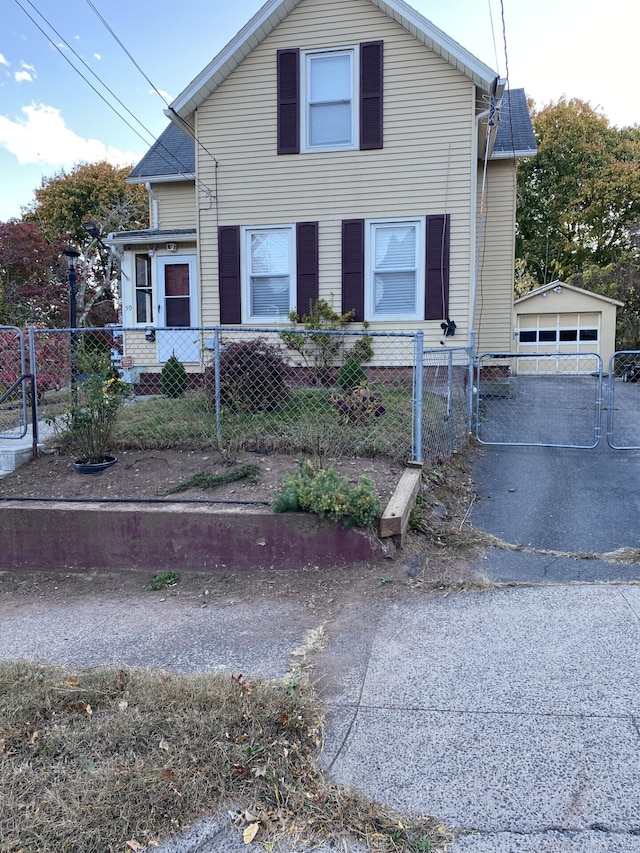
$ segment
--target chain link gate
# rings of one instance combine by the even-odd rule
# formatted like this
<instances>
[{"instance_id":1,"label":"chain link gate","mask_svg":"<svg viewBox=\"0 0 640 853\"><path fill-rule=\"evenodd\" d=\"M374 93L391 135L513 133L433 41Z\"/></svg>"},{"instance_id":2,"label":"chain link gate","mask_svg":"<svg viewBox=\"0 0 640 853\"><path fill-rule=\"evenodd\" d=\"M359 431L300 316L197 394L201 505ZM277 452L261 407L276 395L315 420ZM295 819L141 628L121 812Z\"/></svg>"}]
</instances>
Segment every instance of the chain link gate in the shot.
<instances>
[{"instance_id":1,"label":"chain link gate","mask_svg":"<svg viewBox=\"0 0 640 853\"><path fill-rule=\"evenodd\" d=\"M24 335L20 328L9 326L0 326L0 439L9 441L22 439L26 434L29 428L27 383L31 378L27 371Z\"/></svg>"},{"instance_id":2,"label":"chain link gate","mask_svg":"<svg viewBox=\"0 0 640 853\"><path fill-rule=\"evenodd\" d=\"M613 450L640 450L640 351L618 351L610 358L608 375L607 443Z\"/></svg>"},{"instance_id":3,"label":"chain link gate","mask_svg":"<svg viewBox=\"0 0 640 853\"><path fill-rule=\"evenodd\" d=\"M504 353L485 353L477 358L475 374L476 388L475 422L477 439L481 444L494 445L538 446L592 449L600 443L603 382L601 357L594 353L556 353L540 354Z\"/></svg>"}]
</instances>

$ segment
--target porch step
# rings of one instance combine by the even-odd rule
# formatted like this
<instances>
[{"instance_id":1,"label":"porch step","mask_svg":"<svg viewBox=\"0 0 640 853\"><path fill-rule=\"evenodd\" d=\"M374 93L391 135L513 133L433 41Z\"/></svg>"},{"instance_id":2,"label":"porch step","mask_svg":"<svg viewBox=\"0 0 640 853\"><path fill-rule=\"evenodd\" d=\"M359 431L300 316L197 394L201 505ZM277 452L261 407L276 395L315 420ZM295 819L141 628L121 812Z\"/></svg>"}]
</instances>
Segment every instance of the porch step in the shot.
<instances>
[{"instance_id":1,"label":"porch step","mask_svg":"<svg viewBox=\"0 0 640 853\"><path fill-rule=\"evenodd\" d=\"M33 452L31 432L30 428L25 436L18 437L19 431L15 429L16 438L11 437L11 432L5 437L0 437L0 479L16 470L20 466L32 460ZM38 430L39 441L38 446L39 450L46 450L46 441L52 437L53 429L49 424L39 423Z\"/></svg>"}]
</instances>

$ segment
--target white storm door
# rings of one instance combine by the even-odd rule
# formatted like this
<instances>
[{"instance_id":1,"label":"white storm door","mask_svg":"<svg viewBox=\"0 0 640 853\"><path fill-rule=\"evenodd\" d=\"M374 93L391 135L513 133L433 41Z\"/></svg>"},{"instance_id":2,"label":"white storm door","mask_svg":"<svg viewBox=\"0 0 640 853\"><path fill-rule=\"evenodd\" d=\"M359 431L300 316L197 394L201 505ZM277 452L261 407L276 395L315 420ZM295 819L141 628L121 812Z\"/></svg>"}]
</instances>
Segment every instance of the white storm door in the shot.
<instances>
[{"instance_id":1,"label":"white storm door","mask_svg":"<svg viewBox=\"0 0 640 853\"><path fill-rule=\"evenodd\" d=\"M196 256L185 256L157 257L158 287L157 321L159 328L157 341L158 359L159 363L164 363L175 353L178 360L184 363L200 363L200 336L195 327L199 326L197 292Z\"/></svg>"}]
</instances>

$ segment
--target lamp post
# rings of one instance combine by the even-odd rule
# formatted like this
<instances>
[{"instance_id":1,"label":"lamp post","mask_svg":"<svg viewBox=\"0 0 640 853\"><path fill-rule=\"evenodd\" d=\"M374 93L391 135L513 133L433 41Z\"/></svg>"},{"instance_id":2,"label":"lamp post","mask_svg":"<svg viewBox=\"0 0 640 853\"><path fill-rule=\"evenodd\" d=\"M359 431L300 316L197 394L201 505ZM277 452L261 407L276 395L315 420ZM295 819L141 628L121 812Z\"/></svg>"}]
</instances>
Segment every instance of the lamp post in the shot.
<instances>
[{"instance_id":1,"label":"lamp post","mask_svg":"<svg viewBox=\"0 0 640 853\"><path fill-rule=\"evenodd\" d=\"M74 247L70 245L63 252L67 263L68 277L69 324L70 330L70 350L71 384L72 394L75 398L76 391L77 371L76 359L77 335L76 329L77 325L76 284L76 266L77 260L80 256L80 252Z\"/></svg>"}]
</instances>

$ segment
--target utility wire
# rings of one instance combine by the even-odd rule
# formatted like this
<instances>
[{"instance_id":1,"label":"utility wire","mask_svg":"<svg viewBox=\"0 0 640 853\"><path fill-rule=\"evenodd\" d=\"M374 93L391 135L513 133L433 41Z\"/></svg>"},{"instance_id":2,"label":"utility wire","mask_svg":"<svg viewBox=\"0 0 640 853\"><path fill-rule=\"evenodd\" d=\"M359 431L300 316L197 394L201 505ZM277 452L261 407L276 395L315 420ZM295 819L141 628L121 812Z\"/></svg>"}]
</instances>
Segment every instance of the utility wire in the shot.
<instances>
[{"instance_id":1,"label":"utility wire","mask_svg":"<svg viewBox=\"0 0 640 853\"><path fill-rule=\"evenodd\" d=\"M176 163L183 169L178 173L184 177L195 177L185 164L181 163L169 149L157 140L154 135L87 64L64 38L30 0L25 0L34 10L60 40L100 83L143 129L159 148L163 149L173 160L169 160L162 152L158 151L159 156L174 169ZM149 140L142 135L109 101L73 63L60 47L21 3L20 0L14 1L41 33L60 54L71 67L87 84L102 101L149 147ZM212 197L211 190L196 177L196 182L207 196Z\"/></svg>"},{"instance_id":2,"label":"utility wire","mask_svg":"<svg viewBox=\"0 0 640 853\"><path fill-rule=\"evenodd\" d=\"M193 129L171 107L170 104L164 95L155 85L141 67L91 0L86 0L86 3L98 18L138 71L170 110L172 114L176 116L181 124L185 125L189 128L189 132L192 136L199 147L212 158L217 167L218 160L197 137Z\"/></svg>"}]
</instances>

